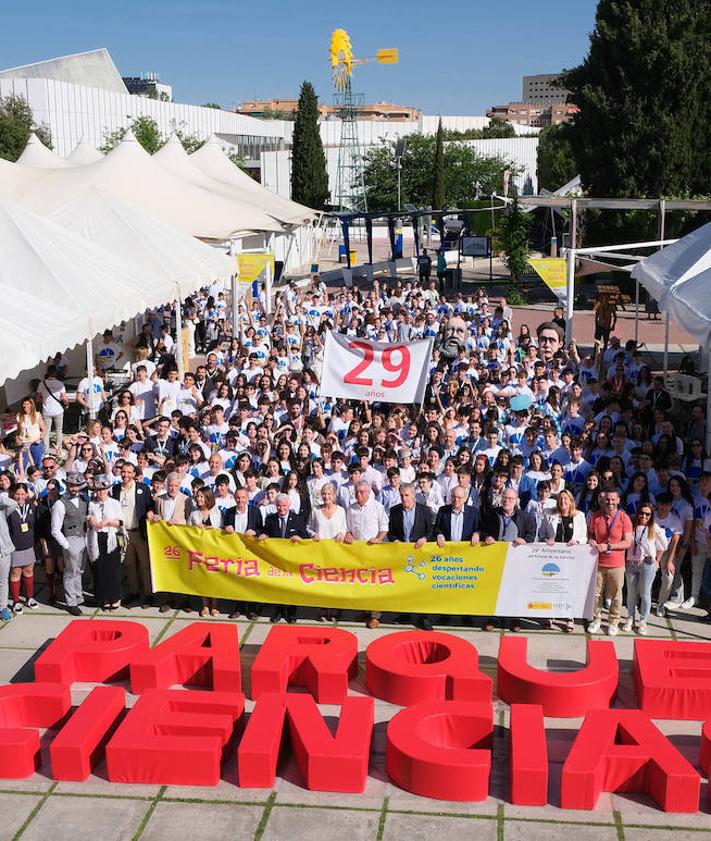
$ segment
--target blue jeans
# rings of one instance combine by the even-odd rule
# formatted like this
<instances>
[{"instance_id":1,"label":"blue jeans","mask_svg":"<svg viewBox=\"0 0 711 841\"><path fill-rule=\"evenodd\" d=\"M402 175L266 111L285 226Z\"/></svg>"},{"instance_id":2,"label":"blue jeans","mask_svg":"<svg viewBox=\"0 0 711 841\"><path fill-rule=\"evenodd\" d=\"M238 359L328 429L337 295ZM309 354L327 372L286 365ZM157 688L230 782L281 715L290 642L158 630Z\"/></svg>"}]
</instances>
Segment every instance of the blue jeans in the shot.
<instances>
[{"instance_id":1,"label":"blue jeans","mask_svg":"<svg viewBox=\"0 0 711 841\"><path fill-rule=\"evenodd\" d=\"M633 620L638 599L641 600L640 611L640 622L647 622L651 608L651 588L656 575L657 569L656 563L648 564L642 564L635 566L627 566L626 571L627 595L627 604L628 618Z\"/></svg>"},{"instance_id":2,"label":"blue jeans","mask_svg":"<svg viewBox=\"0 0 711 841\"><path fill-rule=\"evenodd\" d=\"M36 467L41 467L41 464L44 453L44 442L41 441L37 443L31 444L29 448L29 453L27 451L23 451L23 461L26 470L30 462L29 455L31 454L33 462Z\"/></svg>"}]
</instances>

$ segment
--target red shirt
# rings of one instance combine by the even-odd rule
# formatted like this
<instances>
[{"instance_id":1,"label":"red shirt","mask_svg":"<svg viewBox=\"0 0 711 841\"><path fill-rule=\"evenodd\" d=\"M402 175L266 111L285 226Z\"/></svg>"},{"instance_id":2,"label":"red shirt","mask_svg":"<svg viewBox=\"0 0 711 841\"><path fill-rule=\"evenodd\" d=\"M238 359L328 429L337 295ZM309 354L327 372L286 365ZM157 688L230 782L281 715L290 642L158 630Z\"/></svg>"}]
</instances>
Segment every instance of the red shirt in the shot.
<instances>
[{"instance_id":1,"label":"red shirt","mask_svg":"<svg viewBox=\"0 0 711 841\"><path fill-rule=\"evenodd\" d=\"M591 518L589 526L589 534L599 544L614 544L623 542L625 534L633 533L633 525L629 516L619 508L617 514L611 518L603 512L596 512ZM600 551L598 561L598 568L616 568L625 566L625 550L617 549L610 552Z\"/></svg>"}]
</instances>

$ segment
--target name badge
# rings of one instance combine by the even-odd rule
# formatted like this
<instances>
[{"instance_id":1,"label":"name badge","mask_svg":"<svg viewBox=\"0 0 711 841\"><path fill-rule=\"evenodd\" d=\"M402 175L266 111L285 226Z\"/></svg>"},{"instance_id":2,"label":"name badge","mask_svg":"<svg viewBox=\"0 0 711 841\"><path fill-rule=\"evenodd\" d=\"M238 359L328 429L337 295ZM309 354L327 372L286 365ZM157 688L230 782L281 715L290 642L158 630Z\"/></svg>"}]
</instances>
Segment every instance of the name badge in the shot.
<instances>
[{"instance_id":1,"label":"name badge","mask_svg":"<svg viewBox=\"0 0 711 841\"><path fill-rule=\"evenodd\" d=\"M21 523L20 528L21 532L26 534L29 530L29 524L27 523Z\"/></svg>"},{"instance_id":2,"label":"name badge","mask_svg":"<svg viewBox=\"0 0 711 841\"><path fill-rule=\"evenodd\" d=\"M127 507L128 505L128 498L124 496L123 498L122 496L121 503L122 507Z\"/></svg>"}]
</instances>

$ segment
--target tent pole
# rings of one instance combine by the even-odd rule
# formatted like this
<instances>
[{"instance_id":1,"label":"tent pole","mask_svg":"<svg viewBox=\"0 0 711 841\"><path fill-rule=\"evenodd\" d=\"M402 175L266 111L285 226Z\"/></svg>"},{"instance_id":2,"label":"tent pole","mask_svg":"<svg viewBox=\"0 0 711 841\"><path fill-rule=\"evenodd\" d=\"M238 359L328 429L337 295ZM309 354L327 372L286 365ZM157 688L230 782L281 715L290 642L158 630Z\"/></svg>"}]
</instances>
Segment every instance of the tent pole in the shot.
<instances>
[{"instance_id":1,"label":"tent pole","mask_svg":"<svg viewBox=\"0 0 711 841\"><path fill-rule=\"evenodd\" d=\"M86 341L86 355L87 375L90 385L88 397L89 407L89 416L91 420L95 419L96 413L93 404L93 388L94 366L93 337L91 334Z\"/></svg>"},{"instance_id":2,"label":"tent pole","mask_svg":"<svg viewBox=\"0 0 711 841\"><path fill-rule=\"evenodd\" d=\"M663 363L665 381L667 376L668 370L669 340L669 314L668 311L665 315L665 327L664 348Z\"/></svg>"},{"instance_id":3,"label":"tent pole","mask_svg":"<svg viewBox=\"0 0 711 841\"><path fill-rule=\"evenodd\" d=\"M639 314L640 292L640 286L639 279L635 277L635 345L638 345L639 331Z\"/></svg>"},{"instance_id":4,"label":"tent pole","mask_svg":"<svg viewBox=\"0 0 711 841\"><path fill-rule=\"evenodd\" d=\"M265 270L265 310L267 315L270 315L272 311L272 303L271 299L272 293L272 265L271 262L266 265Z\"/></svg>"},{"instance_id":5,"label":"tent pole","mask_svg":"<svg viewBox=\"0 0 711 841\"><path fill-rule=\"evenodd\" d=\"M707 350L708 355L707 364L707 394L706 417L706 452L710 452L709 448L711 447L711 342Z\"/></svg>"},{"instance_id":6,"label":"tent pole","mask_svg":"<svg viewBox=\"0 0 711 841\"><path fill-rule=\"evenodd\" d=\"M183 351L182 329L181 303L179 295L174 302L174 307L176 326L176 360L178 368L180 381L182 381L185 371L185 363Z\"/></svg>"},{"instance_id":7,"label":"tent pole","mask_svg":"<svg viewBox=\"0 0 711 841\"><path fill-rule=\"evenodd\" d=\"M576 253L575 248L569 248L566 255L567 261L566 307L566 324L565 339L567 345L572 340L573 330L574 302L574 277Z\"/></svg>"},{"instance_id":8,"label":"tent pole","mask_svg":"<svg viewBox=\"0 0 711 841\"><path fill-rule=\"evenodd\" d=\"M232 332L233 338L239 337L239 309L238 286L238 279L236 274L231 274L231 281L232 313Z\"/></svg>"}]
</instances>

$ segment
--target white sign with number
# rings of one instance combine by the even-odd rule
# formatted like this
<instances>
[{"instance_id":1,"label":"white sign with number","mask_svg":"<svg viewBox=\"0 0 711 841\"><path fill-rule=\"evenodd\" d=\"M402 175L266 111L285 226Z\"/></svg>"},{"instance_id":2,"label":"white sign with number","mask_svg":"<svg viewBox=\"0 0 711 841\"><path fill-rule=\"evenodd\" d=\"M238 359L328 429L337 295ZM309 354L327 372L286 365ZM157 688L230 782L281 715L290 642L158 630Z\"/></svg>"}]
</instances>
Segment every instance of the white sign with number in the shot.
<instances>
[{"instance_id":1,"label":"white sign with number","mask_svg":"<svg viewBox=\"0 0 711 841\"><path fill-rule=\"evenodd\" d=\"M321 394L335 398L343 398L391 403L422 403L428 379L432 343L431 339L404 343L385 343L350 337L329 331L326 336Z\"/></svg>"}]
</instances>

